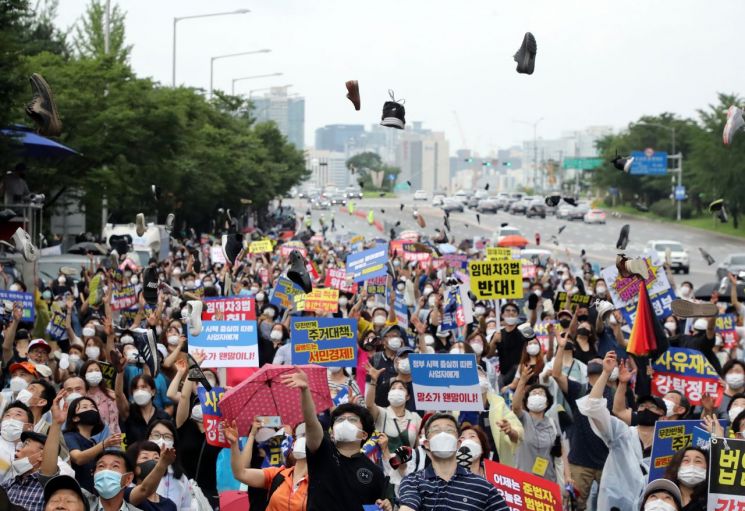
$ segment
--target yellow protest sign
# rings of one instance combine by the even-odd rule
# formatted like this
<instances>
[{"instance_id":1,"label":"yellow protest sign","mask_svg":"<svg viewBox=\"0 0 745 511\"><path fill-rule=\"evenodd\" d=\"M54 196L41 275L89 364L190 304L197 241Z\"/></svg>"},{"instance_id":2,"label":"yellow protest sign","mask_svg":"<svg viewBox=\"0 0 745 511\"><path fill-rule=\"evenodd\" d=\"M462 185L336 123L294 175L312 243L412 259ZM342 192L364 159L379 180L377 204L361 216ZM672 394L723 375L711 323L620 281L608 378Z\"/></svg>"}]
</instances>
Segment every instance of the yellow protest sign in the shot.
<instances>
[{"instance_id":1,"label":"yellow protest sign","mask_svg":"<svg viewBox=\"0 0 745 511\"><path fill-rule=\"evenodd\" d=\"M509 259L500 261L469 261L470 287L472 292L480 299L518 299L523 297L521 261Z\"/></svg>"},{"instance_id":2,"label":"yellow protest sign","mask_svg":"<svg viewBox=\"0 0 745 511\"><path fill-rule=\"evenodd\" d=\"M268 239L256 241L250 243L249 248L249 254L257 254L271 252L273 251L272 241Z\"/></svg>"},{"instance_id":3,"label":"yellow protest sign","mask_svg":"<svg viewBox=\"0 0 745 511\"><path fill-rule=\"evenodd\" d=\"M350 241L350 244L355 245L353 244L365 242L364 241L365 239L363 235L355 235L357 236L352 237Z\"/></svg>"},{"instance_id":4,"label":"yellow protest sign","mask_svg":"<svg viewBox=\"0 0 745 511\"><path fill-rule=\"evenodd\" d=\"M487 260L506 260L512 258L512 252L510 248L504 247L486 247Z\"/></svg>"},{"instance_id":5,"label":"yellow protest sign","mask_svg":"<svg viewBox=\"0 0 745 511\"><path fill-rule=\"evenodd\" d=\"M338 312L338 304L339 290L334 288L316 288L310 293L296 296L295 300L296 310L301 311L312 311L323 314Z\"/></svg>"}]
</instances>

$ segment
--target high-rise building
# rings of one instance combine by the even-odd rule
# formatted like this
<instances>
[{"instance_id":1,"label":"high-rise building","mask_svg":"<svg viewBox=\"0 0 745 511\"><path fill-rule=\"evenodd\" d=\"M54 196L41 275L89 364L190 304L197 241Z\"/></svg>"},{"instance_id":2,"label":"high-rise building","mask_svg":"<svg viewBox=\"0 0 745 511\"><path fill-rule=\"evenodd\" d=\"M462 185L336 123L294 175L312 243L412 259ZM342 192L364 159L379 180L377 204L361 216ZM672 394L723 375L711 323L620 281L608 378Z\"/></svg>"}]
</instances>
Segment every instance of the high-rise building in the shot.
<instances>
[{"instance_id":1,"label":"high-rise building","mask_svg":"<svg viewBox=\"0 0 745 511\"><path fill-rule=\"evenodd\" d=\"M422 189L430 193L450 190L450 170L449 143L443 132L438 132L422 129L421 122L414 122L413 127L402 132L397 149L396 164L401 170L398 182L410 181L412 190Z\"/></svg>"},{"instance_id":2,"label":"high-rise building","mask_svg":"<svg viewBox=\"0 0 745 511\"><path fill-rule=\"evenodd\" d=\"M305 98L295 95L288 95L286 87L272 87L269 92L262 97L252 97L253 107L252 113L257 122L274 121L281 133L287 137L288 141L303 151L305 147L304 139L305 115Z\"/></svg>"},{"instance_id":3,"label":"high-rise building","mask_svg":"<svg viewBox=\"0 0 745 511\"><path fill-rule=\"evenodd\" d=\"M342 189L348 187L352 182L349 171L346 167L346 157L344 153L340 152L313 149L309 149L305 151L306 167L311 173L308 182L313 186L323 189L334 188Z\"/></svg>"},{"instance_id":4,"label":"high-rise building","mask_svg":"<svg viewBox=\"0 0 745 511\"><path fill-rule=\"evenodd\" d=\"M355 150L360 144L365 132L364 125L332 124L316 129L315 136L315 149L347 153Z\"/></svg>"}]
</instances>

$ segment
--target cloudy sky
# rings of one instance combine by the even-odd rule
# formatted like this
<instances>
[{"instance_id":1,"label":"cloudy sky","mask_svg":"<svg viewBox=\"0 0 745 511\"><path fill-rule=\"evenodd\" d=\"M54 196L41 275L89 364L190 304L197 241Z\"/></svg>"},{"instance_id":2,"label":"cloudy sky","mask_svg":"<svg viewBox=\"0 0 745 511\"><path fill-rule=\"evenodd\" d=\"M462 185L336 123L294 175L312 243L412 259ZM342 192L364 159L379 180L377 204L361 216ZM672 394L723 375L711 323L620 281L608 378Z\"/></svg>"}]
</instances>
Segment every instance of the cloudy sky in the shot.
<instances>
[{"instance_id":1,"label":"cloudy sky","mask_svg":"<svg viewBox=\"0 0 745 511\"><path fill-rule=\"evenodd\" d=\"M268 48L273 52L216 61L214 87L229 90L233 78L281 71L285 76L239 82L237 92L274 85L292 84L290 91L306 97L306 143L313 144L315 128L329 123L377 123L389 88L406 100L407 122L423 121L425 127L446 132L453 150L466 144L484 153L532 138L532 127L518 122L544 118L539 127L539 137L558 137L562 131L606 124L619 128L642 115L670 111L686 117L715 100L717 92L745 92L745 41L741 36L745 20L744 0L529 0L213 0L121 0L117 3L127 12L127 39L133 46L132 63L137 73L170 84L173 17L248 8L252 13L178 22L177 84L207 88L211 56ZM512 57L527 30L535 34L539 48L534 75L517 75ZM87 0L60 0L57 22L64 27L74 24L84 10ZM345 97L344 81L359 79L363 109L357 113ZM459 116L463 134L459 131L454 112Z\"/></svg>"}]
</instances>

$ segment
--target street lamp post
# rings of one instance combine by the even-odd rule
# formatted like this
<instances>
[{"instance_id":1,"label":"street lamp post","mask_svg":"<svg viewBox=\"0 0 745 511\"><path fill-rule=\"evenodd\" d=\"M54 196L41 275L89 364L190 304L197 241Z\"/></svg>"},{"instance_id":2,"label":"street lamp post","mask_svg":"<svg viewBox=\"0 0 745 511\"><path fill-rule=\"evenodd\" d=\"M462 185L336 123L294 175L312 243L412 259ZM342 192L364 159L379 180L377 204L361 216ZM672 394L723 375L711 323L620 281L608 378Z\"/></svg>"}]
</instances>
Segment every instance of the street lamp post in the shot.
<instances>
[{"instance_id":1,"label":"street lamp post","mask_svg":"<svg viewBox=\"0 0 745 511\"><path fill-rule=\"evenodd\" d=\"M241 14L246 14L252 12L248 9L238 9L238 10L227 12L210 13L206 14L180 17L173 17L173 32L172 55L172 87L176 87L176 35L177 23L182 20L200 18L228 15Z\"/></svg>"},{"instance_id":2,"label":"street lamp post","mask_svg":"<svg viewBox=\"0 0 745 511\"><path fill-rule=\"evenodd\" d=\"M665 129L671 132L671 136L672 152L671 156L676 158L678 162L677 171L677 186L682 186L682 154L676 154L676 131L674 126L667 126L662 124L643 121L636 124L639 125L651 126ZM682 207L682 200L675 200L676 204L676 217L677 221L681 221L682 217L681 211ZM673 189L673 197L675 193Z\"/></svg>"},{"instance_id":3,"label":"street lamp post","mask_svg":"<svg viewBox=\"0 0 745 511\"><path fill-rule=\"evenodd\" d=\"M533 185L537 187L537 175L538 171L537 160L537 126L544 118L542 117L537 120L533 122L518 120L513 121L516 122L533 126L533 135L534 133L533 142Z\"/></svg>"},{"instance_id":4,"label":"street lamp post","mask_svg":"<svg viewBox=\"0 0 745 511\"><path fill-rule=\"evenodd\" d=\"M209 97L212 98L213 88L213 84L214 64L215 60L234 57L254 54L267 53L271 51L270 49L261 49L258 50L243 52L222 55L211 57L210 66L210 78Z\"/></svg>"},{"instance_id":5,"label":"street lamp post","mask_svg":"<svg viewBox=\"0 0 745 511\"><path fill-rule=\"evenodd\" d=\"M235 86L236 82L246 80L262 78L268 77L281 76L284 74L280 72L275 73L258 75L236 78L232 79L231 91L231 95L235 95Z\"/></svg>"}]
</instances>

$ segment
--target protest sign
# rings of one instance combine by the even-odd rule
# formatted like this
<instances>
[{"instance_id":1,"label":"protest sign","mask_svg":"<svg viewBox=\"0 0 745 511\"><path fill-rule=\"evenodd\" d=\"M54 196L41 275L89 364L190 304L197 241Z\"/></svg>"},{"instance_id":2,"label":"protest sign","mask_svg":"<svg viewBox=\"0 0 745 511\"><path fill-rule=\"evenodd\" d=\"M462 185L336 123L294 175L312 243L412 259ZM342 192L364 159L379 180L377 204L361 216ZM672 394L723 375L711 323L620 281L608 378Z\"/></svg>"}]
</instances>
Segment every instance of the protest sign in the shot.
<instances>
[{"instance_id":1,"label":"protest sign","mask_svg":"<svg viewBox=\"0 0 745 511\"><path fill-rule=\"evenodd\" d=\"M263 253L272 252L273 248L272 241L269 239L264 239L262 240L254 241L249 244L249 254L259 254Z\"/></svg>"},{"instance_id":2,"label":"protest sign","mask_svg":"<svg viewBox=\"0 0 745 511\"><path fill-rule=\"evenodd\" d=\"M500 260L507 260L512 259L512 250L507 247L486 247L486 254L487 260L495 261Z\"/></svg>"},{"instance_id":3,"label":"protest sign","mask_svg":"<svg viewBox=\"0 0 745 511\"><path fill-rule=\"evenodd\" d=\"M634 324L639 294L640 279L633 277L624 278L620 276L615 265L611 265L601 271L601 276L607 284L608 290L614 305L619 310L627 324ZM672 290L659 257L655 254L644 258L647 264L649 274L646 284L651 306L657 317L662 319L672 314L671 303L675 296Z\"/></svg>"},{"instance_id":4,"label":"protest sign","mask_svg":"<svg viewBox=\"0 0 745 511\"><path fill-rule=\"evenodd\" d=\"M98 360L97 363L101 370L103 379L107 384L109 389L114 389L115 387L116 368L112 364Z\"/></svg>"},{"instance_id":5,"label":"protest sign","mask_svg":"<svg viewBox=\"0 0 745 511\"><path fill-rule=\"evenodd\" d=\"M589 307L591 297L588 295L578 293L571 295L569 306L569 310L573 312L577 307L581 307L585 308ZM558 311L566 308L567 298L567 292L557 292L554 301L554 309Z\"/></svg>"},{"instance_id":6,"label":"protest sign","mask_svg":"<svg viewBox=\"0 0 745 511\"><path fill-rule=\"evenodd\" d=\"M0 301L5 301L5 300L20 304L23 310L21 322L33 322L35 319L35 315L34 298L32 293L23 292L6 290L0 290Z\"/></svg>"},{"instance_id":7,"label":"protest sign","mask_svg":"<svg viewBox=\"0 0 745 511\"><path fill-rule=\"evenodd\" d=\"M387 283L388 279L387 275L370 279L365 282L365 288L366 292L370 295L382 295L386 297L388 289Z\"/></svg>"},{"instance_id":8,"label":"protest sign","mask_svg":"<svg viewBox=\"0 0 745 511\"><path fill-rule=\"evenodd\" d=\"M53 340L58 341L68 339L68 336L66 328L66 311L60 302L53 302L51 309L51 313L50 320L45 330Z\"/></svg>"},{"instance_id":9,"label":"protest sign","mask_svg":"<svg viewBox=\"0 0 745 511\"><path fill-rule=\"evenodd\" d=\"M293 250L298 250L303 257L307 257L307 250L305 246L301 241L292 240L286 242L280 246L280 256L287 258L291 254Z\"/></svg>"},{"instance_id":10,"label":"protest sign","mask_svg":"<svg viewBox=\"0 0 745 511\"><path fill-rule=\"evenodd\" d=\"M210 261L214 264L220 264L224 265L226 262L225 256L222 250L222 246L210 246Z\"/></svg>"},{"instance_id":11,"label":"protest sign","mask_svg":"<svg viewBox=\"0 0 745 511\"><path fill-rule=\"evenodd\" d=\"M732 349L737 345L739 338L736 332L736 314L731 313L727 314L721 314L716 317L715 330L721 335L725 349Z\"/></svg>"},{"instance_id":12,"label":"protest sign","mask_svg":"<svg viewBox=\"0 0 745 511\"><path fill-rule=\"evenodd\" d=\"M444 254L441 258L445 261L446 265L452 268L463 269L467 268L468 258L467 254Z\"/></svg>"},{"instance_id":13,"label":"protest sign","mask_svg":"<svg viewBox=\"0 0 745 511\"><path fill-rule=\"evenodd\" d=\"M552 325L556 326L553 320L540 320L534 325L533 329L544 353L550 353L548 344L549 342L549 327Z\"/></svg>"},{"instance_id":14,"label":"protest sign","mask_svg":"<svg viewBox=\"0 0 745 511\"><path fill-rule=\"evenodd\" d=\"M717 372L700 351L691 349L671 347L658 358L652 365L653 372L652 385L652 393L657 396L663 396L672 390L676 390L684 394L693 406L701 406L701 398L705 395L710 395L715 398L715 407L721 403L724 389Z\"/></svg>"},{"instance_id":15,"label":"protest sign","mask_svg":"<svg viewBox=\"0 0 745 511\"><path fill-rule=\"evenodd\" d=\"M562 511L561 491L559 485L554 482L533 474L522 471L512 467L489 460L484 460L485 478L500 491L510 511Z\"/></svg>"},{"instance_id":16,"label":"protest sign","mask_svg":"<svg viewBox=\"0 0 745 511\"><path fill-rule=\"evenodd\" d=\"M523 298L523 293L521 265L523 261L517 260L485 261L469 261L469 269L471 290L478 299L498 299Z\"/></svg>"},{"instance_id":17,"label":"protest sign","mask_svg":"<svg viewBox=\"0 0 745 511\"><path fill-rule=\"evenodd\" d=\"M408 308L405 304L403 294L399 293L396 293L394 307L398 325L404 329L408 329L409 325L408 312Z\"/></svg>"},{"instance_id":18,"label":"protest sign","mask_svg":"<svg viewBox=\"0 0 745 511\"><path fill-rule=\"evenodd\" d=\"M275 286L272 291L269 302L272 304L282 308L290 308L294 307L295 297L304 294L302 289L297 286L285 276L280 276L277 281Z\"/></svg>"},{"instance_id":19,"label":"protest sign","mask_svg":"<svg viewBox=\"0 0 745 511\"><path fill-rule=\"evenodd\" d=\"M222 425L222 415L219 407L219 403L225 393L225 389L221 387L214 387L208 392L204 387L198 386L198 395L202 410L204 431L208 445L230 448L230 444L225 437Z\"/></svg>"},{"instance_id":20,"label":"protest sign","mask_svg":"<svg viewBox=\"0 0 745 511\"><path fill-rule=\"evenodd\" d=\"M451 287L446 290L443 302L443 312L441 324L441 330L443 331L452 330L462 326L465 324L464 314L459 289L456 287Z\"/></svg>"},{"instance_id":21,"label":"protest sign","mask_svg":"<svg viewBox=\"0 0 745 511\"><path fill-rule=\"evenodd\" d=\"M345 270L340 268L330 268L326 270L326 276L324 284L327 287L335 288L342 292L357 294L358 286L357 284L347 280L347 274Z\"/></svg>"},{"instance_id":22,"label":"protest sign","mask_svg":"<svg viewBox=\"0 0 745 511\"><path fill-rule=\"evenodd\" d=\"M354 282L361 282L372 278L386 275L387 271L388 251L388 244L380 244L370 249L348 255L346 261L346 268L347 272L352 273Z\"/></svg>"},{"instance_id":23,"label":"protest sign","mask_svg":"<svg viewBox=\"0 0 745 511\"><path fill-rule=\"evenodd\" d=\"M709 456L708 496L707 509L714 511L737 511L745 509L745 440L739 439L732 439L712 438Z\"/></svg>"},{"instance_id":24,"label":"protest sign","mask_svg":"<svg viewBox=\"0 0 745 511\"><path fill-rule=\"evenodd\" d=\"M135 285L130 284L123 286L115 286L112 292L112 310L118 310L127 309L137 304L137 290Z\"/></svg>"},{"instance_id":25,"label":"protest sign","mask_svg":"<svg viewBox=\"0 0 745 511\"><path fill-rule=\"evenodd\" d=\"M674 454L679 450L693 445L708 449L710 434L700 428L701 420L678 420L674 421L656 421L650 463L649 482L662 477ZM727 421L720 419L720 424L725 427Z\"/></svg>"},{"instance_id":26,"label":"protest sign","mask_svg":"<svg viewBox=\"0 0 745 511\"><path fill-rule=\"evenodd\" d=\"M356 367L357 343L357 320L345 318L322 318L308 319L294 316L291 323L292 365L314 364L324 366Z\"/></svg>"},{"instance_id":27,"label":"protest sign","mask_svg":"<svg viewBox=\"0 0 745 511\"><path fill-rule=\"evenodd\" d=\"M537 272L537 265L525 262L524 262L522 266L522 275L523 279L535 279Z\"/></svg>"},{"instance_id":28,"label":"protest sign","mask_svg":"<svg viewBox=\"0 0 745 511\"><path fill-rule=\"evenodd\" d=\"M338 311L338 306L339 290L332 288L314 288L311 293L296 296L295 303L297 311L311 311L323 314L334 313Z\"/></svg>"},{"instance_id":29,"label":"protest sign","mask_svg":"<svg viewBox=\"0 0 745 511\"><path fill-rule=\"evenodd\" d=\"M206 357L202 367L258 367L258 341L255 305L253 298L243 297L233 297L206 301L203 313L202 332L197 336L188 335L189 354L201 352Z\"/></svg>"},{"instance_id":30,"label":"protest sign","mask_svg":"<svg viewBox=\"0 0 745 511\"><path fill-rule=\"evenodd\" d=\"M484 409L479 383L475 354L417 354L413 353L409 355L416 410L443 410L480 411Z\"/></svg>"}]
</instances>

